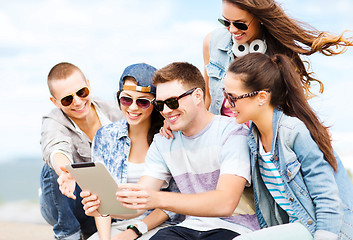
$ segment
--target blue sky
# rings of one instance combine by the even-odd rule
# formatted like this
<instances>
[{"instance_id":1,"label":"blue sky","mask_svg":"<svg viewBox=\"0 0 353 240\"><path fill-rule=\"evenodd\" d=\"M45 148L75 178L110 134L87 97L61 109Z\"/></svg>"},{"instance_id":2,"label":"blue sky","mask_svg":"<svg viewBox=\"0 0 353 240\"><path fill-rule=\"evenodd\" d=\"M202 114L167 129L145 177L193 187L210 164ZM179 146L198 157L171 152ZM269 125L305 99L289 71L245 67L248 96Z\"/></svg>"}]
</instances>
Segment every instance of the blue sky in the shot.
<instances>
[{"instance_id":1,"label":"blue sky","mask_svg":"<svg viewBox=\"0 0 353 240\"><path fill-rule=\"evenodd\" d=\"M2 134L0 141L0 162L18 156L40 156L40 134L41 116L54 107L50 101L46 83L46 77L51 67L61 61L72 62L82 69L86 76L90 80L94 95L111 101L118 84L118 79L126 65L144 61L159 68L173 61L188 61L203 70L202 42L205 35L219 26L217 19L221 14L221 0L197 0L193 1L179 0L103 0L74 1L66 0L24 0L6 1L2 0L0 12L0 73L1 81L5 86L0 88L1 111L0 130ZM353 167L353 128L350 124L353 120L352 80L353 48L343 55L332 57L324 57L318 54L313 55L309 59L318 78L324 82L326 89L325 93L312 101L312 105L326 124L332 126L335 147L347 164ZM338 34L347 29L353 30L353 0L337 0L334 4L327 0L281 0L280 2L288 14L312 25L318 29Z\"/></svg>"}]
</instances>

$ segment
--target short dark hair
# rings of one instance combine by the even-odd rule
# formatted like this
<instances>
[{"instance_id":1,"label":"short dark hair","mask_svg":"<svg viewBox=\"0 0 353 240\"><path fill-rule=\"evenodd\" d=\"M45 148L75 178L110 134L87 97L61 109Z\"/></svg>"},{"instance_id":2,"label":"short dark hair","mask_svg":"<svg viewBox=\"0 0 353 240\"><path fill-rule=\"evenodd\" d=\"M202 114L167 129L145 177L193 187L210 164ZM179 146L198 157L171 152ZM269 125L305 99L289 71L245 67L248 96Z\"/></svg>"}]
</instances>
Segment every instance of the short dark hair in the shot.
<instances>
[{"instance_id":1,"label":"short dark hair","mask_svg":"<svg viewBox=\"0 0 353 240\"><path fill-rule=\"evenodd\" d=\"M47 82L50 93L53 95L52 83L54 80L58 80L65 79L72 75L75 71L78 71L82 76L85 81L86 81L86 79L84 75L80 69L76 66L70 63L66 62L62 62L57 64L49 71Z\"/></svg>"},{"instance_id":2,"label":"short dark hair","mask_svg":"<svg viewBox=\"0 0 353 240\"><path fill-rule=\"evenodd\" d=\"M182 82L180 83L188 88L201 88L204 93L204 99L206 90L205 81L201 73L198 68L191 64L186 62L174 62L156 71L153 78L153 83L156 87L159 83L163 83L176 80Z\"/></svg>"}]
</instances>

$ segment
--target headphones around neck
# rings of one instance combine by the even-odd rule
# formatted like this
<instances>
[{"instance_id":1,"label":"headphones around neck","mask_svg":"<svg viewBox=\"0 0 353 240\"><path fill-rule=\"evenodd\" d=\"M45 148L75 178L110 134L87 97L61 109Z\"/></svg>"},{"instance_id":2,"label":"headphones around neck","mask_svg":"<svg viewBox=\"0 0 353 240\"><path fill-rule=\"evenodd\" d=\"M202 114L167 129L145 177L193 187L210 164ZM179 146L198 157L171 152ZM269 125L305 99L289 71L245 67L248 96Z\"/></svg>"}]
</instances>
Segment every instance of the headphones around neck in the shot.
<instances>
[{"instance_id":1,"label":"headphones around neck","mask_svg":"<svg viewBox=\"0 0 353 240\"><path fill-rule=\"evenodd\" d=\"M234 42L232 49L233 53L236 57L240 57L245 55L249 53L253 53L255 52L262 53L266 53L267 47L265 40L257 39L256 39L249 44L251 45L247 44L249 43L239 44L233 39L233 44Z\"/></svg>"}]
</instances>

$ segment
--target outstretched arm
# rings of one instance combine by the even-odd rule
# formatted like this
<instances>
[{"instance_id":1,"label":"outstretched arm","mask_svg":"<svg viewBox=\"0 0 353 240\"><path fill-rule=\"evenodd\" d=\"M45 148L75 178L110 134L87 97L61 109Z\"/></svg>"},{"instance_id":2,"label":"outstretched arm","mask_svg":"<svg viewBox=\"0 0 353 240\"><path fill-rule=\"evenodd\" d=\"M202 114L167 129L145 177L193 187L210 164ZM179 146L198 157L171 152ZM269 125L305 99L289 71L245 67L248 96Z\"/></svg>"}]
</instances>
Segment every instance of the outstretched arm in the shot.
<instances>
[{"instance_id":1,"label":"outstretched arm","mask_svg":"<svg viewBox=\"0 0 353 240\"><path fill-rule=\"evenodd\" d=\"M59 185L59 189L63 195L76 200L76 196L74 194L76 183L74 179L71 175L67 170L65 166L66 164L70 164L71 162L70 161L64 154L60 153L55 153L52 158L53 167L55 171L59 177L58 177L57 181Z\"/></svg>"},{"instance_id":2,"label":"outstretched arm","mask_svg":"<svg viewBox=\"0 0 353 240\"><path fill-rule=\"evenodd\" d=\"M186 194L167 192L161 192L155 189L149 189L145 186L141 184L128 184L120 185L120 188L124 190L117 193L118 198L125 207L138 210L147 209L159 208L181 214L206 217L223 217L232 215L238 204L244 188L247 181L242 177L230 174L222 174L219 179L216 190L197 194Z\"/></svg>"}]
</instances>

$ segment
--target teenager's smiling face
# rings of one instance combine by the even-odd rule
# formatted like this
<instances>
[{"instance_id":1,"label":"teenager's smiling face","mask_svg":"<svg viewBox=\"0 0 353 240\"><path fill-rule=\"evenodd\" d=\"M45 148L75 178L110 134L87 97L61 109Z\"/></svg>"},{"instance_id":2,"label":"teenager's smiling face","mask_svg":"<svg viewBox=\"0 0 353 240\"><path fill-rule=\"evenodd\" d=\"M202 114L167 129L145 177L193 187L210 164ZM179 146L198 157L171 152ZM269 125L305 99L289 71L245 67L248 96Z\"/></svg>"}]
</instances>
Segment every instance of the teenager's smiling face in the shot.
<instances>
[{"instance_id":1,"label":"teenager's smiling face","mask_svg":"<svg viewBox=\"0 0 353 240\"><path fill-rule=\"evenodd\" d=\"M237 29L232 23L227 29L232 35L234 40L239 44L248 43L250 44L253 40L262 38L262 34L261 27L260 23L256 17L250 13L238 7L236 4L230 3L226 1L222 1L222 12L223 18L231 22L235 21L239 22L244 23L248 26L248 30L243 30Z\"/></svg>"},{"instance_id":2,"label":"teenager's smiling face","mask_svg":"<svg viewBox=\"0 0 353 240\"><path fill-rule=\"evenodd\" d=\"M161 113L168 122L169 122L171 130L176 131L182 131L184 135L188 135L189 130L193 127L195 117L197 113L195 101L193 99L193 93L183 97L178 100L179 106L177 109L170 109L165 103L163 110ZM164 83L160 83L157 85L156 100L164 101L170 98L177 97L183 94L190 89L186 89L179 81L176 80Z\"/></svg>"},{"instance_id":3,"label":"teenager's smiling face","mask_svg":"<svg viewBox=\"0 0 353 240\"><path fill-rule=\"evenodd\" d=\"M65 79L53 80L52 85L53 93L53 97L50 98L52 102L72 119L83 119L88 116L91 110L91 98L90 94L86 97L82 98L76 95L77 91L85 87L89 88L89 82L85 80L84 76L78 71L74 71L69 77ZM73 94L73 100L71 104L67 106L63 106L60 101L63 97Z\"/></svg>"},{"instance_id":4,"label":"teenager's smiling face","mask_svg":"<svg viewBox=\"0 0 353 240\"><path fill-rule=\"evenodd\" d=\"M249 97L236 100L233 108L231 104L230 105L228 98L224 106L228 108L233 112L238 123L244 123L249 121L253 119L257 112L258 108L258 101L256 100L256 96L252 97ZM233 97L237 97L248 93L252 91L246 89L240 75L228 72L225 77L224 81L225 85L225 90L229 95Z\"/></svg>"},{"instance_id":5,"label":"teenager's smiling face","mask_svg":"<svg viewBox=\"0 0 353 240\"><path fill-rule=\"evenodd\" d=\"M133 100L131 104L129 106L122 104L122 100L120 100L120 107L129 125L137 125L146 121L150 121L150 119L153 109L153 105L150 103L148 107L146 108L139 106L135 100L140 99L144 102L142 103L147 103L147 99L148 100L152 101L154 99L154 95L150 93L145 93L132 90L123 90L120 94L119 98L125 97L132 98ZM137 86L135 81L126 79L123 85Z\"/></svg>"}]
</instances>

